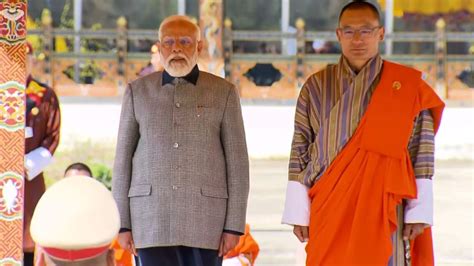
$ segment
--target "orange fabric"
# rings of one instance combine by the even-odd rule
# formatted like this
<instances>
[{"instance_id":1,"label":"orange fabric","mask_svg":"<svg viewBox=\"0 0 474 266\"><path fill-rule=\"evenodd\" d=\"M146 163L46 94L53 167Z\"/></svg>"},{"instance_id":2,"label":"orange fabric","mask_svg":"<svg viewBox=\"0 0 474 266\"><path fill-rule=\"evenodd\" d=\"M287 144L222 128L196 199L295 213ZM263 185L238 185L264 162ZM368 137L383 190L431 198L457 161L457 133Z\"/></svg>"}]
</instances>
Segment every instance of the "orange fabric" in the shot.
<instances>
[{"instance_id":1,"label":"orange fabric","mask_svg":"<svg viewBox=\"0 0 474 266\"><path fill-rule=\"evenodd\" d=\"M426 228L424 233L411 242L412 250L411 248L412 264L413 266L434 265L434 257L433 252L432 237L431 228Z\"/></svg>"},{"instance_id":2,"label":"orange fabric","mask_svg":"<svg viewBox=\"0 0 474 266\"><path fill-rule=\"evenodd\" d=\"M250 233L250 229L248 223L245 228L245 234L240 237L239 242L234 249L233 249L226 254L225 259L240 256L238 255L243 254L248 258L250 257L250 261L253 265L254 264L259 252L259 247L257 243L253 238Z\"/></svg>"},{"instance_id":3,"label":"orange fabric","mask_svg":"<svg viewBox=\"0 0 474 266\"><path fill-rule=\"evenodd\" d=\"M117 238L115 238L110 247L110 248L114 250L115 264L117 266L132 266L133 264L133 260L134 260L133 256L130 252L125 250L121 248L120 244L118 242Z\"/></svg>"},{"instance_id":4,"label":"orange fabric","mask_svg":"<svg viewBox=\"0 0 474 266\"><path fill-rule=\"evenodd\" d=\"M416 197L416 183L407 148L415 116L422 110L431 109L435 123L435 132L438 128L444 104L432 89L422 81L420 72L392 63L384 61L381 80L375 91L369 106L358 128L349 142L328 168L317 183L310 190L309 195L312 201L310 218L309 239L307 246L307 265L387 265L392 252L391 236L397 227L396 207L405 198L410 199ZM434 265L431 230L428 229L414 242L412 266L425 266Z\"/></svg>"}]
</instances>

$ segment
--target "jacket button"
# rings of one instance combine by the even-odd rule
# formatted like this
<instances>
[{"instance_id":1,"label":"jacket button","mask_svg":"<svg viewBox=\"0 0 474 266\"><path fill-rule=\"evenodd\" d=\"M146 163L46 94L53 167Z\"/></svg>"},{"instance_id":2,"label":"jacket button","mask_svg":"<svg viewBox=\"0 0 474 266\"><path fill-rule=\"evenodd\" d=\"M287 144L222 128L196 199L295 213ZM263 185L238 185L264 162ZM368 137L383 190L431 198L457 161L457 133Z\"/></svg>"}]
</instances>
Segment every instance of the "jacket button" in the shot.
<instances>
[{"instance_id":1,"label":"jacket button","mask_svg":"<svg viewBox=\"0 0 474 266\"><path fill-rule=\"evenodd\" d=\"M174 104L176 105L175 106L178 108L180 108L180 106L181 106L179 102L178 102Z\"/></svg>"},{"instance_id":2,"label":"jacket button","mask_svg":"<svg viewBox=\"0 0 474 266\"><path fill-rule=\"evenodd\" d=\"M177 186L173 185L172 188L173 190L177 190L179 188Z\"/></svg>"},{"instance_id":3,"label":"jacket button","mask_svg":"<svg viewBox=\"0 0 474 266\"><path fill-rule=\"evenodd\" d=\"M174 143L173 146L176 150L179 146L179 144L178 143Z\"/></svg>"}]
</instances>

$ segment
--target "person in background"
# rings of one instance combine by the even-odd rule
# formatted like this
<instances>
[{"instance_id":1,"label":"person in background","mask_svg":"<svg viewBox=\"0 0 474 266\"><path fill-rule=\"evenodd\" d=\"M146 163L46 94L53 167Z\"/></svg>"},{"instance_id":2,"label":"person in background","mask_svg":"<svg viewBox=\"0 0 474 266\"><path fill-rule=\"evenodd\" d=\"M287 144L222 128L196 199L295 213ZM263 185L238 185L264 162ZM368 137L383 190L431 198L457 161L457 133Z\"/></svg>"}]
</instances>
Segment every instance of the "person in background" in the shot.
<instances>
[{"instance_id":1,"label":"person in background","mask_svg":"<svg viewBox=\"0 0 474 266\"><path fill-rule=\"evenodd\" d=\"M43 173L44 169L53 162L53 155L57 148L59 143L61 118L58 97L52 88L40 82L32 77L32 70L35 61L31 44L26 43L26 70L27 74L26 89L26 111L25 134L25 171L24 204L24 232L23 236L24 266L33 266L35 244L30 235L30 225L32 216L37 203L44 192L46 188Z\"/></svg>"},{"instance_id":2,"label":"person in background","mask_svg":"<svg viewBox=\"0 0 474 266\"><path fill-rule=\"evenodd\" d=\"M131 256L133 256L129 251L122 249L118 243L117 238L114 238L110 246L109 251L115 263L113 264L116 266L132 266L134 258ZM65 171L64 177L81 176L89 177L93 177L92 170L85 164L80 162L76 162L68 166ZM40 245L36 245L35 254L35 259L34 266L46 266L45 253ZM139 265L138 257L135 257L135 266ZM50 266L52 263L50 260Z\"/></svg>"},{"instance_id":3,"label":"person in background","mask_svg":"<svg viewBox=\"0 0 474 266\"><path fill-rule=\"evenodd\" d=\"M46 266L115 266L113 255L109 250L112 241L116 236L119 230L120 223L118 209L110 191L101 183L95 179L84 176L71 176L57 182L49 188L39 200L31 221L31 236L44 253L44 262Z\"/></svg>"},{"instance_id":4,"label":"person in background","mask_svg":"<svg viewBox=\"0 0 474 266\"><path fill-rule=\"evenodd\" d=\"M240 237L239 242L236 247L227 253L224 258L222 266L254 266L260 250L259 246L255 240L250 233L250 226L247 224L245 228L245 234Z\"/></svg>"},{"instance_id":5,"label":"person in background","mask_svg":"<svg viewBox=\"0 0 474 266\"><path fill-rule=\"evenodd\" d=\"M65 171L64 176L64 177L75 176L80 176L78 175L92 177L93 175L91 169L85 164L80 162L76 162L68 166Z\"/></svg>"},{"instance_id":6,"label":"person in background","mask_svg":"<svg viewBox=\"0 0 474 266\"><path fill-rule=\"evenodd\" d=\"M160 62L158 50L158 46L156 43L151 46L150 51L150 57L151 55L150 61L146 66L141 69L137 75L138 77L142 77L155 72L157 71L161 71L163 68Z\"/></svg>"}]
</instances>

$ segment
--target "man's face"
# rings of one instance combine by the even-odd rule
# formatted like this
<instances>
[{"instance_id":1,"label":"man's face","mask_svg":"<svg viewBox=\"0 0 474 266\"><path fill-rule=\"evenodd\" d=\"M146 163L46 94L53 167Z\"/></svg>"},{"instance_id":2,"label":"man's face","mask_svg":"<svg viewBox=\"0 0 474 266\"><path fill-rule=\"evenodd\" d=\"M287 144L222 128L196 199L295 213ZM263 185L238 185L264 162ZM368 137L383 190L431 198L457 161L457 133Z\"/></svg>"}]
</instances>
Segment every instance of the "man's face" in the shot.
<instances>
[{"instance_id":1,"label":"man's face","mask_svg":"<svg viewBox=\"0 0 474 266\"><path fill-rule=\"evenodd\" d=\"M343 55L346 57L350 64L356 65L365 64L368 60L376 55L379 51L379 42L383 40L384 36L384 29L380 26L377 18L371 9L367 8L361 9L350 9L345 11L340 19L339 26L336 33L341 46Z\"/></svg>"},{"instance_id":2,"label":"man's face","mask_svg":"<svg viewBox=\"0 0 474 266\"><path fill-rule=\"evenodd\" d=\"M158 45L160 60L165 69L171 76L180 77L187 75L197 63L199 53L202 49L202 42L197 41L197 37L196 29L189 22L177 20L178 21L169 22L162 27L161 39Z\"/></svg>"}]
</instances>

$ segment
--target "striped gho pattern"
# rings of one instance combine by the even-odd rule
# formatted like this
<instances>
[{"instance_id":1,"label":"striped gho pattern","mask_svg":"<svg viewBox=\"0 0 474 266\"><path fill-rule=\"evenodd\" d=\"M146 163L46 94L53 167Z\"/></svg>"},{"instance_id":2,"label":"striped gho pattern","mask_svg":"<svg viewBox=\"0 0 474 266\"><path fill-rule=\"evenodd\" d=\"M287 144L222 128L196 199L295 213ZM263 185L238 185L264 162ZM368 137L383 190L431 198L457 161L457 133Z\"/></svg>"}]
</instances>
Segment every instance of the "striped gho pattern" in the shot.
<instances>
[{"instance_id":1,"label":"striped gho pattern","mask_svg":"<svg viewBox=\"0 0 474 266\"><path fill-rule=\"evenodd\" d=\"M373 92L379 81L383 65L383 61L380 56L376 56L357 74L352 71L344 57L340 59L338 64L332 65L308 78L301 91L297 103L295 119L295 128L289 167L289 180L297 181L311 187L325 171L332 161L348 142L358 125L367 108ZM408 146L414 169L417 178L426 178L431 179L434 172L434 143L433 120L429 111L422 111L415 121L413 133Z\"/></svg>"}]
</instances>

